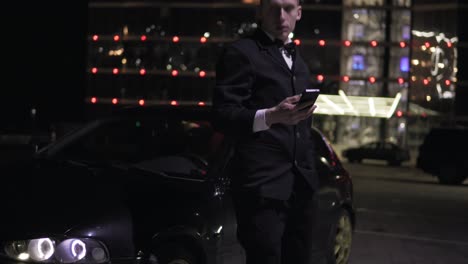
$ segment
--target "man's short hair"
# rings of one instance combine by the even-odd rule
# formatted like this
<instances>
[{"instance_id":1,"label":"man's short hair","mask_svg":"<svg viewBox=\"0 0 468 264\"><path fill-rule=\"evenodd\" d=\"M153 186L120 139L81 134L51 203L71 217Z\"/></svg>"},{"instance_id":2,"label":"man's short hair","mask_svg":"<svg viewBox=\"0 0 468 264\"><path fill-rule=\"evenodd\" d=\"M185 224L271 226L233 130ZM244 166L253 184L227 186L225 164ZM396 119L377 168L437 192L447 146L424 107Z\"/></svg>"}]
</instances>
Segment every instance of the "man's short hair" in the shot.
<instances>
[{"instance_id":1,"label":"man's short hair","mask_svg":"<svg viewBox=\"0 0 468 264\"><path fill-rule=\"evenodd\" d=\"M301 5L303 4L304 0L298 0L298 4ZM262 5L265 0L260 0L260 5Z\"/></svg>"}]
</instances>

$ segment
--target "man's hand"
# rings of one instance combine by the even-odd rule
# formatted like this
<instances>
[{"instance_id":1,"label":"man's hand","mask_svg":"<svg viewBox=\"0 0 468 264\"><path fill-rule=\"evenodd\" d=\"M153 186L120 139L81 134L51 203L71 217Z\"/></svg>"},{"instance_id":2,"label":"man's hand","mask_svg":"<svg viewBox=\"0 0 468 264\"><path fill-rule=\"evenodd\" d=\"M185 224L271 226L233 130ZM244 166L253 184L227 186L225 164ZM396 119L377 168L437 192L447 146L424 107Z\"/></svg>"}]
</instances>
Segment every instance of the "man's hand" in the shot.
<instances>
[{"instance_id":1,"label":"man's hand","mask_svg":"<svg viewBox=\"0 0 468 264\"><path fill-rule=\"evenodd\" d=\"M299 108L297 104L301 96L302 95L294 95L296 96L287 97L280 103L277 106L267 109L265 115L267 125L270 126L276 123L279 123L289 125L295 125L301 121L310 117L313 113L317 107L317 106L312 103L305 107L302 104Z\"/></svg>"}]
</instances>

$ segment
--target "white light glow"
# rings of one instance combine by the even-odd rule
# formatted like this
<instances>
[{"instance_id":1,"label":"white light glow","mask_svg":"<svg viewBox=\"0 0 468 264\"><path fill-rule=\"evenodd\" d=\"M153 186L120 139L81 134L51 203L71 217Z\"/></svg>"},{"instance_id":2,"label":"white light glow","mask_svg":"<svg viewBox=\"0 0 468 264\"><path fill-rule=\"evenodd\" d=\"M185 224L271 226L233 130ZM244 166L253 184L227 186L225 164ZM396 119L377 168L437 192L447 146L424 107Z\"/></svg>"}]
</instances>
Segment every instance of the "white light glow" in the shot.
<instances>
[{"instance_id":1,"label":"white light glow","mask_svg":"<svg viewBox=\"0 0 468 264\"><path fill-rule=\"evenodd\" d=\"M343 90L339 90L339 94L348 107L351 112L352 112L357 116L359 116L359 112L355 109L350 101Z\"/></svg>"},{"instance_id":2,"label":"white light glow","mask_svg":"<svg viewBox=\"0 0 468 264\"><path fill-rule=\"evenodd\" d=\"M374 99L372 97L368 99L369 109L370 114L371 116L375 116L376 114Z\"/></svg>"},{"instance_id":3,"label":"white light glow","mask_svg":"<svg viewBox=\"0 0 468 264\"><path fill-rule=\"evenodd\" d=\"M387 118L393 117L392 116L398 105L401 98L401 93L397 93L393 102L389 111L387 115Z\"/></svg>"},{"instance_id":4,"label":"white light glow","mask_svg":"<svg viewBox=\"0 0 468 264\"><path fill-rule=\"evenodd\" d=\"M223 228L223 226L219 226L219 227L215 232L215 234L220 234Z\"/></svg>"},{"instance_id":5,"label":"white light glow","mask_svg":"<svg viewBox=\"0 0 468 264\"><path fill-rule=\"evenodd\" d=\"M43 238L39 239L34 239L30 241L28 247L28 251L30 255L31 258L36 261L43 261L48 259L54 254L55 248L54 250L54 245L51 239L47 238Z\"/></svg>"},{"instance_id":6,"label":"white light glow","mask_svg":"<svg viewBox=\"0 0 468 264\"><path fill-rule=\"evenodd\" d=\"M28 253L21 253L18 255L18 259L21 260L28 260L30 256Z\"/></svg>"},{"instance_id":7,"label":"white light glow","mask_svg":"<svg viewBox=\"0 0 468 264\"><path fill-rule=\"evenodd\" d=\"M344 110L332 101L325 95L321 94L323 95L319 95L319 98L334 109L340 114L342 115L344 114Z\"/></svg>"},{"instance_id":8,"label":"white light glow","mask_svg":"<svg viewBox=\"0 0 468 264\"><path fill-rule=\"evenodd\" d=\"M71 246L72 256L79 260L81 260L86 254L86 246L84 242L78 239L76 239L72 241Z\"/></svg>"},{"instance_id":9,"label":"white light glow","mask_svg":"<svg viewBox=\"0 0 468 264\"><path fill-rule=\"evenodd\" d=\"M291 39L295 38L294 37L294 34L295 33L291 32L288 37Z\"/></svg>"}]
</instances>

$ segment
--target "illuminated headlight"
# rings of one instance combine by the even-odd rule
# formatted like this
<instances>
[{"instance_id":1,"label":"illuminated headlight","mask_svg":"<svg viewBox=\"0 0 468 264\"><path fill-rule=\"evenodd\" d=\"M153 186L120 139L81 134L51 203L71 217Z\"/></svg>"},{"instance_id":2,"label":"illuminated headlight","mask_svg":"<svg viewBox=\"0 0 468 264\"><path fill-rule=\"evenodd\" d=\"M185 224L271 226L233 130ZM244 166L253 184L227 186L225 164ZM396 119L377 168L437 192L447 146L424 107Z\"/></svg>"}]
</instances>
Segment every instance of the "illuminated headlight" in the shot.
<instances>
[{"instance_id":1,"label":"illuminated headlight","mask_svg":"<svg viewBox=\"0 0 468 264\"><path fill-rule=\"evenodd\" d=\"M27 262L52 263L103 263L108 261L109 259L108 251L103 244L95 240L86 238L70 238L61 240L52 238L41 238L37 239L16 241L12 241L2 244L0 255L5 255L11 258Z\"/></svg>"}]
</instances>

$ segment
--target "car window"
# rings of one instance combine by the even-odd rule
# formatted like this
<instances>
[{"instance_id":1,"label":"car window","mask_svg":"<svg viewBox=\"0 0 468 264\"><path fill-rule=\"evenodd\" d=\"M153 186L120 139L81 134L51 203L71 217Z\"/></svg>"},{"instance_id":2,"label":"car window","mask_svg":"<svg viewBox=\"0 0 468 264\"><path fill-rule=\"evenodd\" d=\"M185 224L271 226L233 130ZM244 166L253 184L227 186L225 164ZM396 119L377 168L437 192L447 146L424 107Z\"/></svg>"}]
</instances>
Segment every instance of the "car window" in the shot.
<instances>
[{"instance_id":1,"label":"car window","mask_svg":"<svg viewBox=\"0 0 468 264\"><path fill-rule=\"evenodd\" d=\"M61 157L68 159L102 162L115 161L130 163L136 163L145 160L152 159L156 157L182 154L191 154L207 161L211 158L219 143L219 140L208 122L184 120L126 119L108 122L104 122L67 146L60 153Z\"/></svg>"}]
</instances>

